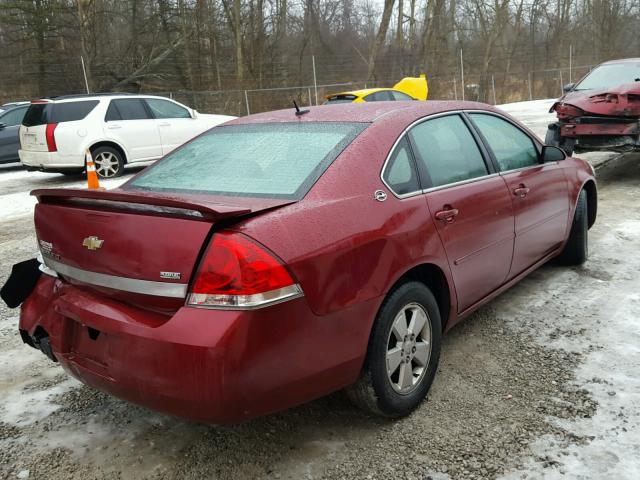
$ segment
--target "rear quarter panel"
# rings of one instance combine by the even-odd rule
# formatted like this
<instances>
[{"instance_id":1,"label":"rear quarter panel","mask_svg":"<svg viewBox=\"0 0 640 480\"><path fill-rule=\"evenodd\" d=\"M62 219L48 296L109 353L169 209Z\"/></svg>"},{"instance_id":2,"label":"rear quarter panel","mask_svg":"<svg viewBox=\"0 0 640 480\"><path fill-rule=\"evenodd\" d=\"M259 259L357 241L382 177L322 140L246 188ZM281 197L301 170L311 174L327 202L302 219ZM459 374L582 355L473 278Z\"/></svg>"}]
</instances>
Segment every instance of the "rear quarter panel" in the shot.
<instances>
[{"instance_id":1,"label":"rear quarter panel","mask_svg":"<svg viewBox=\"0 0 640 480\"><path fill-rule=\"evenodd\" d=\"M399 278L414 266L424 263L434 263L450 278L445 254L428 211L426 200L423 195L402 199L396 198L381 181L380 172L389 150L407 123L391 119L383 125L374 124L367 128L334 162L312 189L305 199L295 204L240 224L236 228L256 239L271 249L287 263L302 287L311 308L317 315L325 315L374 298L381 303L384 296ZM376 201L373 194L377 189L387 192L387 200L383 202ZM455 303L455 292L450 291L450 299Z\"/></svg>"},{"instance_id":2,"label":"rear quarter panel","mask_svg":"<svg viewBox=\"0 0 640 480\"><path fill-rule=\"evenodd\" d=\"M572 220L574 216L579 194L588 182L592 182L597 187L597 185L593 169L590 164L586 161L577 157L567 157L564 161L565 175L569 192L570 205L568 226L567 231L567 237L571 227ZM589 208L597 208L597 200L595 206L590 204ZM596 189L597 196L597 188Z\"/></svg>"}]
</instances>

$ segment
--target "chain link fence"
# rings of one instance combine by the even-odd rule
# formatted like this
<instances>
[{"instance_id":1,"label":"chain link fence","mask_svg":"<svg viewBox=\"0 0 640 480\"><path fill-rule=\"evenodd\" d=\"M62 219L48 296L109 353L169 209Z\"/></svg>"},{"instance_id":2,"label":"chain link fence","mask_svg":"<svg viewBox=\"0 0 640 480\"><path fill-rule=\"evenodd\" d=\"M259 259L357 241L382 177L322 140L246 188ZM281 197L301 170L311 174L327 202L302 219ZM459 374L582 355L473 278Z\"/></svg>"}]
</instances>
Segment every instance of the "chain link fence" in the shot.
<instances>
[{"instance_id":1,"label":"chain link fence","mask_svg":"<svg viewBox=\"0 0 640 480\"><path fill-rule=\"evenodd\" d=\"M562 95L564 85L578 80L591 70L592 65L534 71L518 74L489 74L485 76L474 74L465 76L465 89L461 88L462 80L459 76L448 79L441 77L429 78L429 100L464 100L495 104L499 104L530 100L558 97ZM292 107L294 99L300 107L321 105L328 94L365 88L388 87L393 85L398 79L390 79L373 82L355 81L340 83L238 90L200 91L144 91L143 93L166 96L193 107L204 113L218 113L239 116L266 111Z\"/></svg>"}]
</instances>

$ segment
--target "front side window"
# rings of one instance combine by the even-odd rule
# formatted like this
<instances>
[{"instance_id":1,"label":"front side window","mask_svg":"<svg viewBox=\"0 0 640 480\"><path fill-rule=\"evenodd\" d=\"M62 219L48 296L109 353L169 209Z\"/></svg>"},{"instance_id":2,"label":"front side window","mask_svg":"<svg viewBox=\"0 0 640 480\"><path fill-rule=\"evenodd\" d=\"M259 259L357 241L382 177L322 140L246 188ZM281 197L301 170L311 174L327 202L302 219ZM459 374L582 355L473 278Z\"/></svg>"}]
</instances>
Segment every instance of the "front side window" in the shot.
<instances>
[{"instance_id":1,"label":"front side window","mask_svg":"<svg viewBox=\"0 0 640 480\"><path fill-rule=\"evenodd\" d=\"M415 100L410 96L402 92L396 91L398 90L394 90L390 92L394 100L399 101L404 101Z\"/></svg>"},{"instance_id":2,"label":"front side window","mask_svg":"<svg viewBox=\"0 0 640 480\"><path fill-rule=\"evenodd\" d=\"M388 186L398 195L402 195L414 192L420 190L418 178L411 152L405 136L397 145L384 171L383 178Z\"/></svg>"},{"instance_id":3,"label":"front side window","mask_svg":"<svg viewBox=\"0 0 640 480\"><path fill-rule=\"evenodd\" d=\"M415 147L417 161L421 163L432 188L488 175L488 170L480 151L471 133L459 115L448 115L423 122L417 125L410 130L409 134Z\"/></svg>"},{"instance_id":4,"label":"front side window","mask_svg":"<svg viewBox=\"0 0 640 480\"><path fill-rule=\"evenodd\" d=\"M192 118L188 111L188 110L172 102L166 100L146 98L145 100L155 118L158 119L181 118Z\"/></svg>"},{"instance_id":5,"label":"front side window","mask_svg":"<svg viewBox=\"0 0 640 480\"><path fill-rule=\"evenodd\" d=\"M366 127L366 123L318 122L302 122L298 123L276 123L233 125L217 127L185 144L126 184L124 188L138 190L192 192L237 196L250 196L301 199L333 161Z\"/></svg>"},{"instance_id":6,"label":"front side window","mask_svg":"<svg viewBox=\"0 0 640 480\"><path fill-rule=\"evenodd\" d=\"M480 132L481 132L494 155L501 171L506 171L538 165L539 161L538 150L530 137L509 122L493 115L476 113L472 113L470 116Z\"/></svg>"}]
</instances>

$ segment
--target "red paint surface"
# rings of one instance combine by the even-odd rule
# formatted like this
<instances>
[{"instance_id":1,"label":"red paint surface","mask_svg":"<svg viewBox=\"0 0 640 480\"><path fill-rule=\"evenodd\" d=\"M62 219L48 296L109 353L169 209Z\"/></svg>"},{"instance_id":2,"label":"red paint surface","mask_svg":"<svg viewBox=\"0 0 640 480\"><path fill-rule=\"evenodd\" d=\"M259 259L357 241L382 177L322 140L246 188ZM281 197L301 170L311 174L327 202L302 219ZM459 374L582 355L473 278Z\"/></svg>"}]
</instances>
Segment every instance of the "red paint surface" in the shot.
<instances>
[{"instance_id":1,"label":"red paint surface","mask_svg":"<svg viewBox=\"0 0 640 480\"><path fill-rule=\"evenodd\" d=\"M233 220L191 219L41 202L36 208L36 228L39 238L52 242L60 260L88 270L155 281L159 271L179 271L189 280L211 234L218 228L241 232L261 243L281 259L304 291L304 297L254 311L213 310L185 307L183 301L111 291L43 276L22 309L20 327L32 334L39 325L49 333L52 347L65 369L85 383L125 399L165 412L209 422L233 422L287 408L349 385L357 378L365 355L372 323L385 295L403 275L416 266L428 264L442 271L449 291L449 317L442 321L448 328L547 259L559 252L565 240L579 190L594 177L587 163L575 158L398 200L379 180L383 163L396 139L413 121L434 113L462 108L494 111L492 107L470 103L436 102L383 103L318 107L300 118L288 110L247 117L233 122L358 120L372 123L335 161L300 202L268 205L266 200L232 198L227 206L251 210ZM82 249L82 239L88 235L105 236L104 247L96 252ZM460 213L447 225L433 215L448 203ZM531 189L525 199L515 198L511 190L524 182ZM389 194L385 202L374 201L373 192L379 189ZM208 197L197 201L225 205L225 197ZM90 340L88 327L101 332L96 340Z\"/></svg>"}]
</instances>

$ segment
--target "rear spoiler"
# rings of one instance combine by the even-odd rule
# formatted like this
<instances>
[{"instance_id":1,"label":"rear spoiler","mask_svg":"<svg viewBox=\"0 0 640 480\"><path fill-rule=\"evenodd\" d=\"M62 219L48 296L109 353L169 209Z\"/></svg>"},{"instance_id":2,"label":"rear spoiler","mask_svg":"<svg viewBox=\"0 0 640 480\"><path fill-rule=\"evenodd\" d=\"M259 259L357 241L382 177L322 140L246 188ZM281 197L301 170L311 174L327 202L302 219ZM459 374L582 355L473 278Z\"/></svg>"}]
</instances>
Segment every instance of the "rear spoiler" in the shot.
<instances>
[{"instance_id":1,"label":"rear spoiler","mask_svg":"<svg viewBox=\"0 0 640 480\"><path fill-rule=\"evenodd\" d=\"M230 205L226 205L200 200L191 200L187 198L180 198L154 193L122 191L115 191L79 189L55 188L51 189L35 189L30 194L38 198L39 203L60 204L78 204L97 207L130 210L140 212L162 214L173 214L179 216L198 217L202 219L215 221L252 213L252 208ZM287 200L272 206L279 206L292 202Z\"/></svg>"}]
</instances>

